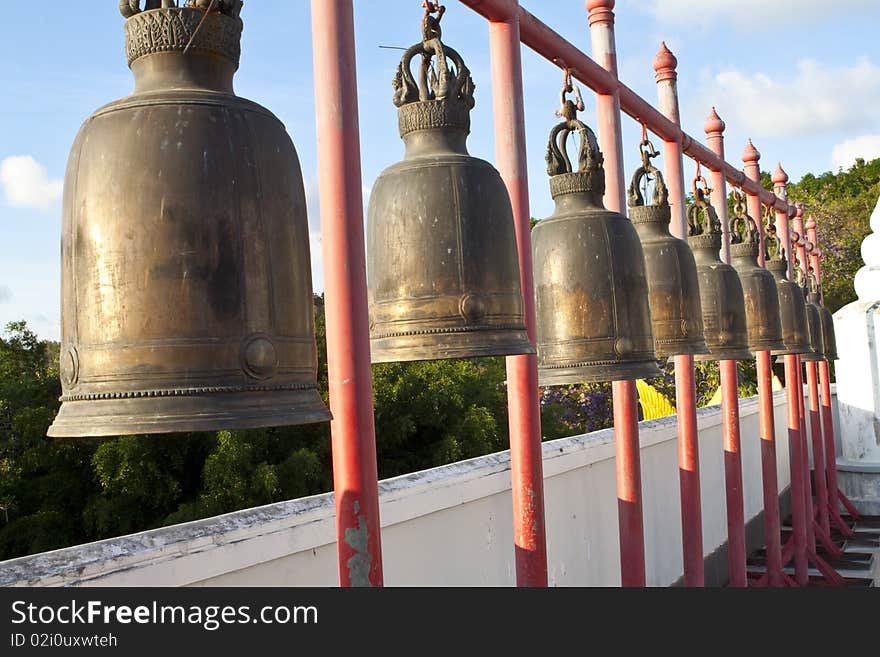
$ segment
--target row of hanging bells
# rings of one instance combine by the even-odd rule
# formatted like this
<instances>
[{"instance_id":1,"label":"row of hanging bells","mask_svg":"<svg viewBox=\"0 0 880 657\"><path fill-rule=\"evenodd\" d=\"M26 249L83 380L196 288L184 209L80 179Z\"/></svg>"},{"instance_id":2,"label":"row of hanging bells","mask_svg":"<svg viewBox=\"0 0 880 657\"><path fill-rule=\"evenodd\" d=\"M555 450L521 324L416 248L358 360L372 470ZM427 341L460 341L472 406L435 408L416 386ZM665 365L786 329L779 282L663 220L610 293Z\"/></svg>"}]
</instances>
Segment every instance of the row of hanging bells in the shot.
<instances>
[{"instance_id":1,"label":"row of hanging bells","mask_svg":"<svg viewBox=\"0 0 880 657\"><path fill-rule=\"evenodd\" d=\"M269 111L234 94L232 84L240 56L241 2L146 3L122 0L128 58L135 80L134 94L97 111L84 125L73 146L66 178L62 243L62 406L49 435L92 436L247 428L324 421L330 416L318 392L314 315L305 196L299 160L284 127ZM367 269L371 347L373 362L538 354L540 386L644 378L659 374L657 359L683 354L712 359L747 359L755 349L804 354L809 345L806 308L800 288L775 272L783 254L768 259L777 282L758 266L755 223L739 208L735 215L734 268L719 261L721 229L702 177L695 184L688 243L669 234L670 209L663 175L650 162L657 154L646 138L628 196L631 220L604 207L605 171L595 133L576 116L584 104L567 74L558 123L551 130L546 159L555 211L532 231L538 345L526 333L514 218L508 193L497 169L466 151L475 86L461 55L442 42L442 7L426 1L421 41L405 51L392 85L405 158L384 171L375 182L368 210ZM568 141L579 140L576 163L569 156ZM655 183L650 206L640 188Z\"/></svg>"}]
</instances>

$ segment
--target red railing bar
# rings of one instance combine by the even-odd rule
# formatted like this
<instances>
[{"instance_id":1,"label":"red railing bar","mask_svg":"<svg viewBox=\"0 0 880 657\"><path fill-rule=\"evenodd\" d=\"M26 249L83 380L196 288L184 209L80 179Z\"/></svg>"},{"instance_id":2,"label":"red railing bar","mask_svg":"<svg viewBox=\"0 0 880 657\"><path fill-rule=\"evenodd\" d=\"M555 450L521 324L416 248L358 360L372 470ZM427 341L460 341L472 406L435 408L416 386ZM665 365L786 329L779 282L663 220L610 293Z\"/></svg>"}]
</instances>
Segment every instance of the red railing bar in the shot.
<instances>
[{"instance_id":1,"label":"red railing bar","mask_svg":"<svg viewBox=\"0 0 880 657\"><path fill-rule=\"evenodd\" d=\"M711 170L721 172L730 183L759 197L765 205L775 207L778 211L792 213L794 208L780 199L772 192L761 187L760 183L748 179L741 170L720 158L700 142L687 134L631 89L617 79L591 58L525 9L510 0L459 0L464 4L491 21L507 21L518 16L522 43L546 59L563 68L568 67L573 76L599 94L612 94L616 88L620 98L621 110L647 127L662 139L681 143L684 153Z\"/></svg>"}]
</instances>

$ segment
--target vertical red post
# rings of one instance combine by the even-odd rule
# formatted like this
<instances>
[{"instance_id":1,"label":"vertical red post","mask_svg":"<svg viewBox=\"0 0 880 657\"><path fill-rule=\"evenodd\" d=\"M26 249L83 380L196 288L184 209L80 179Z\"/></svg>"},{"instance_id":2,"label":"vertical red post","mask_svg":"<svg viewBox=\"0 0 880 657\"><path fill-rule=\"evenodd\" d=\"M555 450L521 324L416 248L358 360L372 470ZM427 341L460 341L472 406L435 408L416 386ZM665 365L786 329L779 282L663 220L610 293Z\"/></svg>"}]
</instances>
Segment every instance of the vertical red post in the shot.
<instances>
[{"instance_id":1,"label":"vertical red post","mask_svg":"<svg viewBox=\"0 0 880 657\"><path fill-rule=\"evenodd\" d=\"M645 556L640 465L640 451L636 386L634 381L618 381L612 383L618 498L622 585L627 586L646 586ZM620 105L619 95L616 91L610 95L597 94L597 117L600 146L603 153L606 176L605 204L608 209L626 214L626 209ZM617 77L617 65L614 30L614 0L586 0L594 59L613 75Z\"/></svg>"},{"instance_id":2,"label":"vertical red post","mask_svg":"<svg viewBox=\"0 0 880 657\"><path fill-rule=\"evenodd\" d=\"M813 454L814 478L814 484L816 491L816 513L819 526L826 537L830 537L830 522L828 512L828 497L824 449L820 419L818 377L817 362L806 362L808 385L809 407L809 414Z\"/></svg>"},{"instance_id":3,"label":"vertical red post","mask_svg":"<svg viewBox=\"0 0 880 657\"><path fill-rule=\"evenodd\" d=\"M808 550L815 550L816 542L816 535L814 525L815 516L812 489L810 479L809 448L806 430L806 415L803 390L803 359L799 357L798 377L799 391L801 438L803 445L803 474L805 481L805 488L807 520L807 530ZM797 246L797 254L801 272L804 282L808 281L807 271L808 267L802 203L795 203L796 209L792 227L793 231L798 235ZM794 254L795 245L791 246Z\"/></svg>"},{"instance_id":4,"label":"vertical red post","mask_svg":"<svg viewBox=\"0 0 880 657\"><path fill-rule=\"evenodd\" d=\"M840 517L839 504L841 494L838 487L836 463L836 448L834 438L834 427L833 423L830 380L830 365L828 360L819 362L819 374L821 393L821 409L825 454L825 477L827 492L827 510L839 531L848 537L853 535L852 529ZM821 287L822 277L820 251L816 248L811 255L811 262L817 281ZM809 239L818 248L817 229L816 221L811 218L807 226Z\"/></svg>"},{"instance_id":5,"label":"vertical red post","mask_svg":"<svg viewBox=\"0 0 880 657\"><path fill-rule=\"evenodd\" d=\"M802 468L802 454L800 420L800 407L803 395L801 383L799 360L796 355L787 355L785 359L785 369L787 400L787 424L789 439L789 450L793 536L792 546L795 565L795 581L802 586L808 584L807 526L808 520L805 503L805 483ZM776 228L788 262L788 279L793 280L793 261L788 211L780 211L777 207L776 216ZM787 202L787 184L789 179L780 164L772 177L775 192L778 198Z\"/></svg>"},{"instance_id":6,"label":"vertical red post","mask_svg":"<svg viewBox=\"0 0 880 657\"><path fill-rule=\"evenodd\" d=\"M820 413L818 367L816 362L807 362L809 409L813 457L813 474L816 493L816 513L819 527L826 540L830 541L829 496L828 492L825 459L825 449L823 440ZM816 222L811 216L804 225L808 241L812 245L808 256L809 260L804 263L805 267L812 270L818 284L820 280L818 270L819 252L816 240Z\"/></svg>"},{"instance_id":7,"label":"vertical red post","mask_svg":"<svg viewBox=\"0 0 880 657\"><path fill-rule=\"evenodd\" d=\"M675 356L675 376L678 429L678 443L684 575L684 585L691 587L704 586L704 572L697 416L694 359L692 355ZM670 226L671 233L680 239L686 240L688 234L685 202L682 144L677 141L663 141L665 176L668 188L672 215ZM680 126L680 114L677 90L677 60L663 42L654 62L660 110L670 120Z\"/></svg>"},{"instance_id":8,"label":"vertical red post","mask_svg":"<svg viewBox=\"0 0 880 657\"><path fill-rule=\"evenodd\" d=\"M762 474L764 538L766 547L767 585L775 587L783 586L785 581L782 570L781 527L779 508L779 499L775 434L775 414L772 385L772 367L771 352L761 351L756 353ZM765 237L763 223L761 219L763 214L760 198L756 195L748 193L748 214L756 219L759 229L760 246L759 253L759 264L765 267L764 252ZM750 139L742 156L745 176L756 182L760 182L759 153Z\"/></svg>"},{"instance_id":9,"label":"vertical red post","mask_svg":"<svg viewBox=\"0 0 880 657\"><path fill-rule=\"evenodd\" d=\"M535 354L507 357L508 401L516 575L518 586L543 587L548 585L539 395L538 390L537 359ZM507 187L511 199L515 221L526 328L530 339L534 343L536 339L536 327L528 186L519 22L515 12L509 21L490 21L490 38L497 166Z\"/></svg>"},{"instance_id":10,"label":"vertical red post","mask_svg":"<svg viewBox=\"0 0 880 657\"><path fill-rule=\"evenodd\" d=\"M744 506L742 484L743 480L739 415L737 362L733 360L723 360L719 363L722 394L722 426L725 472L727 521L728 529L729 582L732 587L747 587ZM730 239L726 180L723 172L711 171L712 203L721 222L723 233L721 255L722 262L730 263ZM724 137L725 125L713 107L704 127L708 147L724 161L725 156Z\"/></svg>"},{"instance_id":11,"label":"vertical red post","mask_svg":"<svg viewBox=\"0 0 880 657\"><path fill-rule=\"evenodd\" d=\"M379 586L383 584L375 435L369 338L358 112L353 10L351 0L313 0L311 5L313 42L322 46L313 48L317 121L321 223L325 274L325 303L332 445L334 487L337 518L337 543L340 585L345 586Z\"/></svg>"}]
</instances>

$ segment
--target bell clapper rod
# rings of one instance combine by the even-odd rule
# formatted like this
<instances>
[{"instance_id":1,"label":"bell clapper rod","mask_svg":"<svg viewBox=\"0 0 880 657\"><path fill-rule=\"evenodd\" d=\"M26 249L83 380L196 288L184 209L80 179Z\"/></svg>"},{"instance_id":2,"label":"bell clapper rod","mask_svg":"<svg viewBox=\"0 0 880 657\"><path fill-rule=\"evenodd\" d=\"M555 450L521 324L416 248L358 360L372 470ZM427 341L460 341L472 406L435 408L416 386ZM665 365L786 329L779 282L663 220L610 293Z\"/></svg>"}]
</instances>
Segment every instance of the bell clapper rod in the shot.
<instances>
[{"instance_id":1,"label":"bell clapper rod","mask_svg":"<svg viewBox=\"0 0 880 657\"><path fill-rule=\"evenodd\" d=\"M313 40L323 47L314 49L315 99L318 108L336 107L337 111L318 111L317 118L321 227L325 268L325 303L330 406L333 417L331 428L339 574L341 586L383 586L383 580L375 434L368 318L363 203L358 117L355 42L352 0L311 0Z\"/></svg>"},{"instance_id":2,"label":"bell clapper rod","mask_svg":"<svg viewBox=\"0 0 880 657\"><path fill-rule=\"evenodd\" d=\"M614 434L617 480L622 586L641 587L646 586L645 548L638 420L636 381L614 381L612 385L614 416ZM600 149L604 155L604 162L606 185L605 208L626 215L625 176L623 158L620 101L616 85L609 87L610 93L597 93L596 102L597 125ZM613 9L598 5L603 3L587 2L593 59L601 65L611 79L617 80L617 69Z\"/></svg>"},{"instance_id":3,"label":"bell clapper rod","mask_svg":"<svg viewBox=\"0 0 880 657\"><path fill-rule=\"evenodd\" d=\"M719 364L722 393L722 422L728 534L729 585L735 587L747 587L746 563L747 555L746 550L741 443L739 413L737 360L721 360ZM710 175L712 191L711 199L722 225L722 238L721 261L730 265L730 229L728 211L726 178L722 172L713 170ZM709 148L723 161L725 156L723 136L725 125L713 108L704 127Z\"/></svg>"},{"instance_id":4,"label":"bell clapper rod","mask_svg":"<svg viewBox=\"0 0 880 657\"><path fill-rule=\"evenodd\" d=\"M759 351L755 353L759 404L760 447L762 471L763 511L764 534L766 557L766 580L762 582L772 587L781 587L792 581L782 572L781 529L777 465L774 397L772 387L772 360L770 351ZM754 181L760 181L759 153L749 140L743 156L745 176ZM755 194L747 193L748 212L753 217L760 217L764 215L760 198ZM760 266L765 267L766 238L763 221L758 221L759 239L759 250L758 261Z\"/></svg>"},{"instance_id":5,"label":"bell clapper rod","mask_svg":"<svg viewBox=\"0 0 880 657\"><path fill-rule=\"evenodd\" d=\"M548 583L547 552L545 529L542 448L538 386L538 364L536 355L507 356L508 402L516 576L517 585L524 587L546 587ZM530 226L520 35L518 23L516 19L505 22L490 22L490 37L496 153L496 164L508 190L514 215L526 329L530 340L536 342L536 319Z\"/></svg>"},{"instance_id":6,"label":"bell clapper rod","mask_svg":"<svg viewBox=\"0 0 880 657\"><path fill-rule=\"evenodd\" d=\"M685 586L702 586L704 582L704 572L699 469L697 412L694 356L680 355L674 357L675 369L676 406L678 425L679 469L681 496L682 535ZM682 147L680 140L663 138L663 160L672 214L670 232L680 239L687 240L688 233L685 196ZM659 107L664 116L677 127L680 123L680 114L677 90L677 62L664 43L654 63L658 88Z\"/></svg>"}]
</instances>

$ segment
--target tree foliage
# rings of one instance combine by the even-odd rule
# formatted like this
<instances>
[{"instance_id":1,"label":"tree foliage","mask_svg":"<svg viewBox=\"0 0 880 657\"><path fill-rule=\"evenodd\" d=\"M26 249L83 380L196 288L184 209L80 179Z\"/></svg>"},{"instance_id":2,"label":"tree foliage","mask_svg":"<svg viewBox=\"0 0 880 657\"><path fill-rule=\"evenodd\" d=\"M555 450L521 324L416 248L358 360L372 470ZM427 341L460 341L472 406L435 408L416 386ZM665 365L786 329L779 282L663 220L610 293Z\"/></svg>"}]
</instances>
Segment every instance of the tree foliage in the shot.
<instances>
[{"instance_id":1,"label":"tree foliage","mask_svg":"<svg viewBox=\"0 0 880 657\"><path fill-rule=\"evenodd\" d=\"M159 436L126 436L105 440L48 439L45 434L59 407L58 344L40 340L23 322L10 323L0 341L0 560L332 490L332 472L329 425L321 424L253 430ZM379 477L389 477L506 449L508 442L506 371L503 358L382 364L372 368ZM880 159L869 163L859 161L847 171L806 176L789 190L792 200L803 201L819 222L826 297L831 310L853 300L852 277L861 264L858 247L869 232L868 219L880 192ZM612 425L611 385L585 384L540 390L543 437L553 439L605 428ZM699 363L696 380L699 406L707 404L720 384L717 363ZM320 391L328 391L323 299L315 297ZM671 364L663 364L661 376L648 382L674 403L674 373ZM740 395L756 394L754 363L740 363ZM769 174L763 173L762 183L770 186Z\"/></svg>"}]
</instances>

